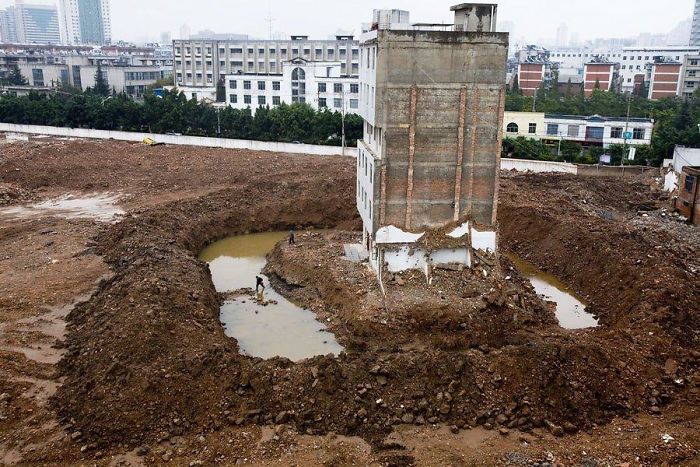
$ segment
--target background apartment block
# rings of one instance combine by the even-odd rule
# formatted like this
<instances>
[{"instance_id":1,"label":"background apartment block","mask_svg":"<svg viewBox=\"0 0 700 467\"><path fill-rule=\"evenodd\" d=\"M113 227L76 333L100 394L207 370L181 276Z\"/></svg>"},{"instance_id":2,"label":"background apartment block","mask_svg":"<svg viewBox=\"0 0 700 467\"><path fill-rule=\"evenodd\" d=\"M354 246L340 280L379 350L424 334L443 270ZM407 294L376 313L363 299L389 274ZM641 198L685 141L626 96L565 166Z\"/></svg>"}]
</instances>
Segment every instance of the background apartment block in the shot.
<instances>
[{"instance_id":1,"label":"background apartment block","mask_svg":"<svg viewBox=\"0 0 700 467\"><path fill-rule=\"evenodd\" d=\"M342 75L340 62L309 61L299 58L282 63L281 74L247 74L243 73L226 76L226 101L229 106L240 109L251 108L254 113L257 108L263 106L275 107L281 104L305 103L316 109L327 109L340 112L357 113L359 106L359 86L357 77Z\"/></svg>"},{"instance_id":2,"label":"background apartment block","mask_svg":"<svg viewBox=\"0 0 700 467\"><path fill-rule=\"evenodd\" d=\"M495 22L495 5L463 5L453 7L456 22L452 25L392 25L392 29L382 29L377 25L361 37L360 96L360 113L365 122L363 139L358 142L358 181L357 206L363 221L363 238L374 268L380 271L385 261L397 261L407 267L420 268L431 262L452 261L470 265L468 248L433 253L429 258L409 255L405 245L419 238L410 233L443 226L466 218L485 226L495 225L497 197L497 170L501 147L501 124L505 95L505 73L509 34L492 32ZM490 248L495 249L495 232ZM392 235L398 229L399 237Z\"/></svg>"},{"instance_id":3,"label":"background apartment block","mask_svg":"<svg viewBox=\"0 0 700 467\"><path fill-rule=\"evenodd\" d=\"M147 87L160 79L172 76L172 56L152 48L130 48L104 47L99 55L89 47L78 48L65 46L34 46L30 48L22 47L8 47L0 53L0 73L5 73L12 67L16 65L32 87L41 88L53 88L63 85L69 85L84 90L95 85L95 78L98 62L102 68L103 76L107 79L109 86L119 92L124 92L136 98L142 97Z\"/></svg>"},{"instance_id":4,"label":"background apartment block","mask_svg":"<svg viewBox=\"0 0 700 467\"><path fill-rule=\"evenodd\" d=\"M33 44L61 44L61 38L57 8L52 5L26 3L22 0L16 0L14 6L8 7L0 12L0 38L3 42Z\"/></svg>"},{"instance_id":5,"label":"background apartment block","mask_svg":"<svg viewBox=\"0 0 700 467\"><path fill-rule=\"evenodd\" d=\"M587 97L591 96L595 88L605 91L615 90L619 88L619 73L620 65L615 63L602 63L597 61L584 64L584 92Z\"/></svg>"},{"instance_id":6,"label":"background apartment block","mask_svg":"<svg viewBox=\"0 0 700 467\"><path fill-rule=\"evenodd\" d=\"M190 95L195 92L200 99L215 97L216 85L223 76L241 73L253 75L282 73L283 63L296 58L301 58L308 61L335 62L340 63L340 73L344 76L357 76L359 69L359 51L358 42L351 36L337 36L335 40L309 40L308 36L293 36L288 40L194 40L173 40L174 54L173 75L175 79L175 86Z\"/></svg>"},{"instance_id":7,"label":"background apartment block","mask_svg":"<svg viewBox=\"0 0 700 467\"><path fill-rule=\"evenodd\" d=\"M63 43L72 45L85 44L93 44L98 45L111 43L111 17L109 0L60 0L60 14L61 32Z\"/></svg>"}]
</instances>

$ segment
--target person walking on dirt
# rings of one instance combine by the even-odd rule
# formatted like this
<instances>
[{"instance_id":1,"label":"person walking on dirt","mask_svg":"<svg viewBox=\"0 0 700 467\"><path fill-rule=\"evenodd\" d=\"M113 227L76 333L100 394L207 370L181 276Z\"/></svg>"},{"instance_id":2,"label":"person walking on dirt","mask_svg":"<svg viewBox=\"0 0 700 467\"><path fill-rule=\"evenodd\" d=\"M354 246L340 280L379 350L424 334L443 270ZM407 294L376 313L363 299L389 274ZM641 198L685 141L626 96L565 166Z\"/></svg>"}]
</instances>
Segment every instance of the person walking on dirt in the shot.
<instances>
[{"instance_id":1,"label":"person walking on dirt","mask_svg":"<svg viewBox=\"0 0 700 467\"><path fill-rule=\"evenodd\" d=\"M264 279L259 276L256 276L256 294L261 286L263 292L265 290L265 286L263 280Z\"/></svg>"},{"instance_id":2,"label":"person walking on dirt","mask_svg":"<svg viewBox=\"0 0 700 467\"><path fill-rule=\"evenodd\" d=\"M290 230L288 240L288 245L296 245L295 238L295 234L294 230Z\"/></svg>"}]
</instances>

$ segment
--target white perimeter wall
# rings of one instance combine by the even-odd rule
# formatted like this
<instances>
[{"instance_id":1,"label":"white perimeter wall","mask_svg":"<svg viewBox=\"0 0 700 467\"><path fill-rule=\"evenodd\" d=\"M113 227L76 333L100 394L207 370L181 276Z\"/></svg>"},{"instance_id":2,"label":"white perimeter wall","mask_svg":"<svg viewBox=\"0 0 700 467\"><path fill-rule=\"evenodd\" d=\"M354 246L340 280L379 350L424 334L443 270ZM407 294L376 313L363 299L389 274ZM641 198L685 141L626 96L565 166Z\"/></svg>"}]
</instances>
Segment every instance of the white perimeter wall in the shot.
<instances>
[{"instance_id":1,"label":"white perimeter wall","mask_svg":"<svg viewBox=\"0 0 700 467\"><path fill-rule=\"evenodd\" d=\"M341 147L261 141L188 136L166 135L145 133L83 129L76 129L57 127L0 123L0 132L31 134L65 137L100 139L111 139L123 141L141 142L144 138L149 137L157 142L172 145L183 145L207 147L215 147L231 149L246 149L258 151L267 151L297 154L322 155L342 155L350 157L357 157L357 148L345 148L344 154Z\"/></svg>"},{"instance_id":2,"label":"white perimeter wall","mask_svg":"<svg viewBox=\"0 0 700 467\"><path fill-rule=\"evenodd\" d=\"M577 174L577 166L573 164L558 162L547 161L527 160L505 158L501 158L501 170L513 170L523 172L537 172L541 173L550 172L559 172L564 173Z\"/></svg>"}]
</instances>

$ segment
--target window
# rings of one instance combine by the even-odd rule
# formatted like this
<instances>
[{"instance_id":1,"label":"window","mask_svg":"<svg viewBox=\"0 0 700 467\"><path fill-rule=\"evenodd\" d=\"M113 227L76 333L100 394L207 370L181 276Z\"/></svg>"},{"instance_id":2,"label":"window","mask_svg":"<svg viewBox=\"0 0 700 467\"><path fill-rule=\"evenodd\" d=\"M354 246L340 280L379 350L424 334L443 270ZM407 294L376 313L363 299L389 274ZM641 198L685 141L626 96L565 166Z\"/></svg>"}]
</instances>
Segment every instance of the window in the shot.
<instances>
[{"instance_id":1,"label":"window","mask_svg":"<svg viewBox=\"0 0 700 467\"><path fill-rule=\"evenodd\" d=\"M319 82L318 85L318 92L326 93L326 83Z\"/></svg>"},{"instance_id":2,"label":"window","mask_svg":"<svg viewBox=\"0 0 700 467\"><path fill-rule=\"evenodd\" d=\"M350 108L353 109L358 109L359 105L359 103L358 99L350 99Z\"/></svg>"},{"instance_id":3,"label":"window","mask_svg":"<svg viewBox=\"0 0 700 467\"><path fill-rule=\"evenodd\" d=\"M305 79L305 71L301 68L295 68L292 72L292 80L291 84L292 88L292 103L305 103L306 86Z\"/></svg>"},{"instance_id":4,"label":"window","mask_svg":"<svg viewBox=\"0 0 700 467\"><path fill-rule=\"evenodd\" d=\"M529 134L536 134L537 130L537 124L535 123L529 123L529 128L528 130Z\"/></svg>"},{"instance_id":5,"label":"window","mask_svg":"<svg viewBox=\"0 0 700 467\"><path fill-rule=\"evenodd\" d=\"M317 59L322 58L323 50L324 49L318 48L315 49L315 54Z\"/></svg>"},{"instance_id":6,"label":"window","mask_svg":"<svg viewBox=\"0 0 700 467\"><path fill-rule=\"evenodd\" d=\"M641 128L634 128L633 131L633 139L636 140L644 140L645 136L645 129Z\"/></svg>"},{"instance_id":7,"label":"window","mask_svg":"<svg viewBox=\"0 0 700 467\"><path fill-rule=\"evenodd\" d=\"M258 90L263 91L266 89L266 82L264 81L258 81Z\"/></svg>"},{"instance_id":8,"label":"window","mask_svg":"<svg viewBox=\"0 0 700 467\"><path fill-rule=\"evenodd\" d=\"M356 83L351 83L350 88L350 93L355 94L359 93L359 85Z\"/></svg>"},{"instance_id":9,"label":"window","mask_svg":"<svg viewBox=\"0 0 700 467\"><path fill-rule=\"evenodd\" d=\"M328 49L327 52L328 57L330 58L334 57L334 54L335 50L333 49Z\"/></svg>"},{"instance_id":10,"label":"window","mask_svg":"<svg viewBox=\"0 0 700 467\"><path fill-rule=\"evenodd\" d=\"M229 88L232 89L237 89L237 81L235 80L231 80L229 83Z\"/></svg>"},{"instance_id":11,"label":"window","mask_svg":"<svg viewBox=\"0 0 700 467\"><path fill-rule=\"evenodd\" d=\"M270 48L269 51L269 55L275 55L276 53L276 49L272 48Z\"/></svg>"},{"instance_id":12,"label":"window","mask_svg":"<svg viewBox=\"0 0 700 467\"><path fill-rule=\"evenodd\" d=\"M506 130L509 133L518 133L519 129L518 125L516 123L512 122L508 124Z\"/></svg>"},{"instance_id":13,"label":"window","mask_svg":"<svg viewBox=\"0 0 700 467\"><path fill-rule=\"evenodd\" d=\"M286 57L287 53L287 49L286 48L282 48L281 50L280 48L280 52L283 57Z\"/></svg>"},{"instance_id":14,"label":"window","mask_svg":"<svg viewBox=\"0 0 700 467\"><path fill-rule=\"evenodd\" d=\"M292 55L293 57L297 57L299 54L299 49L297 48L293 48L292 51Z\"/></svg>"},{"instance_id":15,"label":"window","mask_svg":"<svg viewBox=\"0 0 700 467\"><path fill-rule=\"evenodd\" d=\"M334 83L334 93L342 93L343 91L343 84L341 83Z\"/></svg>"},{"instance_id":16,"label":"window","mask_svg":"<svg viewBox=\"0 0 700 467\"><path fill-rule=\"evenodd\" d=\"M611 130L611 138L618 139L622 139L623 137L623 128L621 127L612 127Z\"/></svg>"},{"instance_id":17,"label":"window","mask_svg":"<svg viewBox=\"0 0 700 467\"><path fill-rule=\"evenodd\" d=\"M251 104L252 100L251 95L244 95L244 103L247 104Z\"/></svg>"},{"instance_id":18,"label":"window","mask_svg":"<svg viewBox=\"0 0 700 467\"><path fill-rule=\"evenodd\" d=\"M230 97L230 102L234 104L237 103L237 95L235 94L231 94Z\"/></svg>"},{"instance_id":19,"label":"window","mask_svg":"<svg viewBox=\"0 0 700 467\"><path fill-rule=\"evenodd\" d=\"M43 69L33 69L32 71L32 75L34 86L44 86L44 78ZM104 79L105 78L106 78L105 72L103 70L102 74Z\"/></svg>"},{"instance_id":20,"label":"window","mask_svg":"<svg viewBox=\"0 0 700 467\"><path fill-rule=\"evenodd\" d=\"M248 48L247 51L248 54L252 54L254 53L254 49L252 48Z\"/></svg>"},{"instance_id":21,"label":"window","mask_svg":"<svg viewBox=\"0 0 700 467\"><path fill-rule=\"evenodd\" d=\"M547 127L547 135L553 136L557 136L559 131L559 125L557 124L548 124Z\"/></svg>"},{"instance_id":22,"label":"window","mask_svg":"<svg viewBox=\"0 0 700 467\"><path fill-rule=\"evenodd\" d=\"M263 48L259 48L258 50L258 54L263 55L265 53L265 49Z\"/></svg>"},{"instance_id":23,"label":"window","mask_svg":"<svg viewBox=\"0 0 700 467\"><path fill-rule=\"evenodd\" d=\"M327 107L327 103L326 98L319 98L319 108L325 108Z\"/></svg>"},{"instance_id":24,"label":"window","mask_svg":"<svg viewBox=\"0 0 700 467\"><path fill-rule=\"evenodd\" d=\"M272 97L273 105L280 105L281 101L281 100L280 96L274 96Z\"/></svg>"},{"instance_id":25,"label":"window","mask_svg":"<svg viewBox=\"0 0 700 467\"><path fill-rule=\"evenodd\" d=\"M334 98L334 107L337 108L341 108L342 106L342 99L338 98Z\"/></svg>"},{"instance_id":26,"label":"window","mask_svg":"<svg viewBox=\"0 0 700 467\"><path fill-rule=\"evenodd\" d=\"M690 60L690 65L693 66L697 66L699 62L698 60Z\"/></svg>"},{"instance_id":27,"label":"window","mask_svg":"<svg viewBox=\"0 0 700 467\"><path fill-rule=\"evenodd\" d=\"M574 137L575 138L579 136L579 126L577 125L568 125L567 131L567 135L570 137Z\"/></svg>"},{"instance_id":28,"label":"window","mask_svg":"<svg viewBox=\"0 0 700 467\"><path fill-rule=\"evenodd\" d=\"M274 81L272 82L273 90L279 91L281 88L281 83L278 81Z\"/></svg>"},{"instance_id":29,"label":"window","mask_svg":"<svg viewBox=\"0 0 700 467\"><path fill-rule=\"evenodd\" d=\"M310 54L310 48L305 48L304 47L303 52L305 56L309 56Z\"/></svg>"},{"instance_id":30,"label":"window","mask_svg":"<svg viewBox=\"0 0 700 467\"><path fill-rule=\"evenodd\" d=\"M258 96L258 104L259 106L263 106L266 105L266 96Z\"/></svg>"},{"instance_id":31,"label":"window","mask_svg":"<svg viewBox=\"0 0 700 467\"><path fill-rule=\"evenodd\" d=\"M695 177L694 176L686 175L685 182L685 191L692 193L695 181Z\"/></svg>"},{"instance_id":32,"label":"window","mask_svg":"<svg viewBox=\"0 0 700 467\"><path fill-rule=\"evenodd\" d=\"M255 65L253 61L249 61L248 60L247 65L249 69L253 69Z\"/></svg>"},{"instance_id":33,"label":"window","mask_svg":"<svg viewBox=\"0 0 700 467\"><path fill-rule=\"evenodd\" d=\"M246 90L250 90L251 88L251 81L246 81L248 80L244 81L243 82L243 88Z\"/></svg>"},{"instance_id":34,"label":"window","mask_svg":"<svg viewBox=\"0 0 700 467\"><path fill-rule=\"evenodd\" d=\"M696 70L689 70L688 72L688 76L691 77L695 77L696 75Z\"/></svg>"}]
</instances>

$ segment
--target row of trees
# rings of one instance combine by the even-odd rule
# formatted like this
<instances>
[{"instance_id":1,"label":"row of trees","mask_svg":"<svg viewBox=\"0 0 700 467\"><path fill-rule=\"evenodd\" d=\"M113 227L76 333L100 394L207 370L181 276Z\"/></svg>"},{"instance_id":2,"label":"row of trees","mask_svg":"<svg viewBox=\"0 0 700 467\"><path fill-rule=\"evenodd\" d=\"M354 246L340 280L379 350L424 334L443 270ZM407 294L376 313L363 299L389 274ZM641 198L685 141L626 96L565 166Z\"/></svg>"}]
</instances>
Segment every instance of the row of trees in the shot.
<instances>
[{"instance_id":1,"label":"row of trees","mask_svg":"<svg viewBox=\"0 0 700 467\"><path fill-rule=\"evenodd\" d=\"M7 95L0 97L0 121L11 123L158 133L178 133L187 135L288 142L301 142L310 144L341 145L342 119L340 112L316 111L306 104L281 105L274 108L262 107L253 116L250 109L240 110L227 107L220 109L185 98L185 94L165 91L161 98L150 93L146 95L143 102L137 102L127 95L112 93L105 83L98 80L95 87L85 92L75 90L42 95L35 93L22 97ZM362 135L362 119L356 115L346 115L345 124L347 144L353 146Z\"/></svg>"},{"instance_id":2,"label":"row of trees","mask_svg":"<svg viewBox=\"0 0 700 467\"><path fill-rule=\"evenodd\" d=\"M506 97L506 110L512 111L539 112L583 116L598 115L610 117L626 117L628 110L631 118L652 118L655 124L651 147L639 147L635 163L648 163L654 165L660 165L663 159L672 157L674 145L700 146L700 132L698 126L700 122L700 92L686 100L675 97L653 101L637 95L630 96L616 92L608 92L595 89L590 97L585 97L583 92L562 92L556 87L549 91L539 88L536 98L525 96L516 88L509 91ZM589 160L603 152L600 148L592 148L586 152ZM605 152L611 154L614 160L618 158L617 153L623 149L614 147ZM542 152L542 157L551 157L552 147L546 154ZM515 152L517 153L532 154L533 150ZM514 147L511 141L507 149Z\"/></svg>"}]
</instances>

